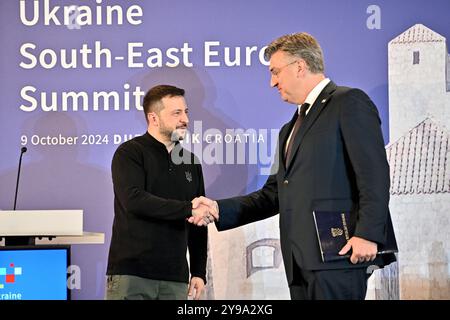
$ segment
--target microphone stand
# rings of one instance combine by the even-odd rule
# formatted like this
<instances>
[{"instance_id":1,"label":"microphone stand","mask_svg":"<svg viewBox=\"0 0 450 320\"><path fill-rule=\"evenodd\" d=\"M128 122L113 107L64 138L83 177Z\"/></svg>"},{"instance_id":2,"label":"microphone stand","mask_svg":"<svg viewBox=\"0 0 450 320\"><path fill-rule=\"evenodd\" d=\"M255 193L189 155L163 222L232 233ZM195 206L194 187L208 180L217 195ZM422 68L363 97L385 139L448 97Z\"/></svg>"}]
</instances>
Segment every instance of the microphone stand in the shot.
<instances>
[{"instance_id":1,"label":"microphone stand","mask_svg":"<svg viewBox=\"0 0 450 320\"><path fill-rule=\"evenodd\" d=\"M5 246L17 246L34 245L34 238L30 236L11 236L9 237L5 237ZM18 171L16 184L15 195L13 210L15 211L16 209L18 190L20 176L22 159L23 154L27 151L27 147L22 147L21 150L19 161Z\"/></svg>"},{"instance_id":2,"label":"microphone stand","mask_svg":"<svg viewBox=\"0 0 450 320\"><path fill-rule=\"evenodd\" d=\"M16 208L17 199L18 191L19 181L21 168L22 158L23 154L27 151L27 148L26 147L22 147L21 150L21 154L20 154L18 170L17 179L16 183L15 196L13 209L15 212Z\"/></svg>"}]
</instances>

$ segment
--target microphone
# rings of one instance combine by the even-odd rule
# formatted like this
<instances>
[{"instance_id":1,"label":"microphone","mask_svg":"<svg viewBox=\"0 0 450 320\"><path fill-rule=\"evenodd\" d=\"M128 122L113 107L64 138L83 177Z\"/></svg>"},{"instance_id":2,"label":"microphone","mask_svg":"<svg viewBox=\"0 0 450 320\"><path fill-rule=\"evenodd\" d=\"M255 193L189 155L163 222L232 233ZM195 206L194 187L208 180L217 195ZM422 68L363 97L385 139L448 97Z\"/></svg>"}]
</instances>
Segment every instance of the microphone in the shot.
<instances>
[{"instance_id":1,"label":"microphone","mask_svg":"<svg viewBox=\"0 0 450 320\"><path fill-rule=\"evenodd\" d=\"M18 191L19 180L20 176L21 166L22 158L23 154L27 151L27 147L22 147L21 150L19 161L18 171L16 185L15 196L13 210L16 210L16 206Z\"/></svg>"},{"instance_id":2,"label":"microphone","mask_svg":"<svg viewBox=\"0 0 450 320\"><path fill-rule=\"evenodd\" d=\"M23 246L34 245L35 241L33 237L25 236L8 236L10 237L5 237L5 246ZM18 192L18 188L20 175L22 158L23 154L27 151L27 147L22 147L21 150L19 161L18 171L16 185L14 204L13 210L16 210L16 205Z\"/></svg>"}]
</instances>

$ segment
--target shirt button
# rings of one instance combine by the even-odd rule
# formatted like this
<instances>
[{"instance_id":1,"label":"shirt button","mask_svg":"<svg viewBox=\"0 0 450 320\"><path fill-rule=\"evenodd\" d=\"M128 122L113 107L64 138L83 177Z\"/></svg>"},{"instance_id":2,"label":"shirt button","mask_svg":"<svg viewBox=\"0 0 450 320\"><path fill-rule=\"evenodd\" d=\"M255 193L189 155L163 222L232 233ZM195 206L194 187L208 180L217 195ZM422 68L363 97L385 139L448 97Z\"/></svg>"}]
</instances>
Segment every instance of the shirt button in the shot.
<instances>
[{"instance_id":1,"label":"shirt button","mask_svg":"<svg viewBox=\"0 0 450 320\"><path fill-rule=\"evenodd\" d=\"M288 180L284 180L283 184L284 183L286 185L289 183Z\"/></svg>"}]
</instances>

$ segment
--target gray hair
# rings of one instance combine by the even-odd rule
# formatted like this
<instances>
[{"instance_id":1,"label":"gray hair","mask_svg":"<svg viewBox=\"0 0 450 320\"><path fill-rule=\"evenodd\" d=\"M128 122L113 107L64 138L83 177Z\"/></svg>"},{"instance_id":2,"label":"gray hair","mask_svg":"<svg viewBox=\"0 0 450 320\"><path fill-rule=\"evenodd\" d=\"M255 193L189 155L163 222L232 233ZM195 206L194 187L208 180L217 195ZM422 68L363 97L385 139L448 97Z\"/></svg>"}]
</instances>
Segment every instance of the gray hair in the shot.
<instances>
[{"instance_id":1,"label":"gray hair","mask_svg":"<svg viewBox=\"0 0 450 320\"><path fill-rule=\"evenodd\" d=\"M324 72L324 62L322 50L316 39L307 33L303 32L301 33L295 33L282 36L276 39L269 44L264 53L266 60L270 60L273 54L278 51L283 51L294 56L301 58L305 61L310 71L315 74Z\"/></svg>"}]
</instances>

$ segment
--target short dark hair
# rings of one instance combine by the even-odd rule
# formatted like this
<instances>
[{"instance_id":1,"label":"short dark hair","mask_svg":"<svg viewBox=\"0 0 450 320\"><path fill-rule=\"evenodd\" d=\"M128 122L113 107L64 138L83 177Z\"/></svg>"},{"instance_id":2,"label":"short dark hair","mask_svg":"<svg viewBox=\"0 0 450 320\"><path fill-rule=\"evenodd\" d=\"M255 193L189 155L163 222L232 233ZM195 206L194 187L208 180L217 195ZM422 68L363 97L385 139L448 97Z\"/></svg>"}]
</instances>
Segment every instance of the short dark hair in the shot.
<instances>
[{"instance_id":1,"label":"short dark hair","mask_svg":"<svg viewBox=\"0 0 450 320\"><path fill-rule=\"evenodd\" d=\"M305 61L310 71L315 74L324 72L324 61L322 49L316 39L308 33L303 32L301 33L287 34L276 39L269 44L264 53L266 59L269 60L274 53L278 51L283 51L294 56L301 58Z\"/></svg>"},{"instance_id":2,"label":"short dark hair","mask_svg":"<svg viewBox=\"0 0 450 320\"><path fill-rule=\"evenodd\" d=\"M151 112L159 113L164 107L161 101L164 97L184 96L186 90L169 85L158 85L151 88L146 94L143 100L143 106L145 117L147 121L147 114Z\"/></svg>"}]
</instances>

